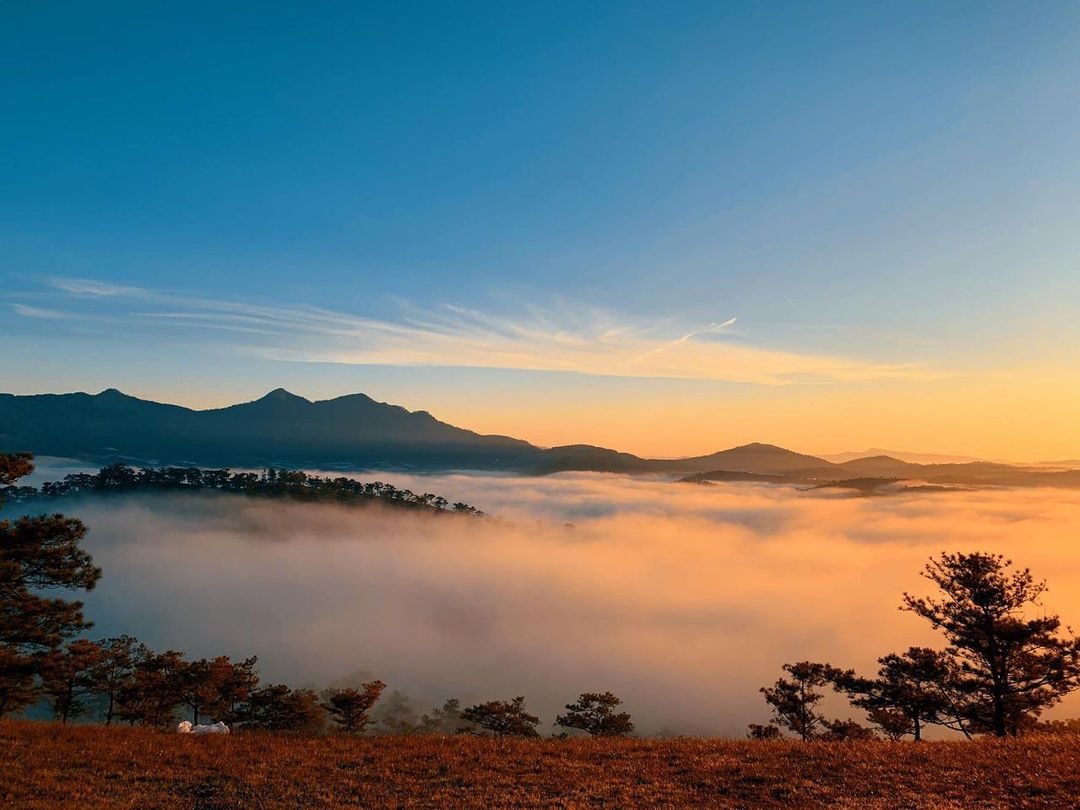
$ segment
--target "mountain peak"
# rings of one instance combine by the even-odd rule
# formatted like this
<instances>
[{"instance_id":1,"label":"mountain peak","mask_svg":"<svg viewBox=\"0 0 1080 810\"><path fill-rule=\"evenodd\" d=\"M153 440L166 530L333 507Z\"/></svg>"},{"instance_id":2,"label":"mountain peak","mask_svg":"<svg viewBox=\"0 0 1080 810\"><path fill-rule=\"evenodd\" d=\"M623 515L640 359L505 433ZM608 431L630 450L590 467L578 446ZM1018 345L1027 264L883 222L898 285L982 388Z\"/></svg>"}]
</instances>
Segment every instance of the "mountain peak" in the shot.
<instances>
[{"instance_id":1,"label":"mountain peak","mask_svg":"<svg viewBox=\"0 0 1080 810\"><path fill-rule=\"evenodd\" d=\"M771 443L753 442L745 444L740 445L716 452L711 455L728 455L754 453L763 454L773 454L797 456L806 456Z\"/></svg>"},{"instance_id":2,"label":"mountain peak","mask_svg":"<svg viewBox=\"0 0 1080 810\"><path fill-rule=\"evenodd\" d=\"M257 401L260 402L298 402L309 403L309 400L292 393L283 388L279 387L269 392Z\"/></svg>"},{"instance_id":3,"label":"mountain peak","mask_svg":"<svg viewBox=\"0 0 1080 810\"><path fill-rule=\"evenodd\" d=\"M119 390L115 388L108 388L97 394L95 397L108 400L129 399L130 397Z\"/></svg>"}]
</instances>

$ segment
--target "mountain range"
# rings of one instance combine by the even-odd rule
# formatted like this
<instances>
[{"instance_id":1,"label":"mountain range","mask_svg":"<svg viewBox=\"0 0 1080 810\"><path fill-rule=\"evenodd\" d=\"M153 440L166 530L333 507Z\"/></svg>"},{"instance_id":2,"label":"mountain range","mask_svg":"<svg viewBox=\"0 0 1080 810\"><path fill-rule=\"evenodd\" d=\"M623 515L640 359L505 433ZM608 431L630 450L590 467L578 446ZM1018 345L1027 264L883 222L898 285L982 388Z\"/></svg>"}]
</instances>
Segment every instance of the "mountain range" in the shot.
<instances>
[{"instance_id":1,"label":"mountain range","mask_svg":"<svg viewBox=\"0 0 1080 810\"><path fill-rule=\"evenodd\" d=\"M279 388L259 399L219 409L201 410L144 400L110 389L95 395L83 393L30 395L0 394L0 449L105 462L239 466L285 466L432 471L456 469L507 471L540 474L569 471L671 474L691 482L750 480L846 487L870 493L899 480L951 486L1019 485L1080 486L1080 470L1050 470L988 462L921 464L885 455L851 458L840 463L766 444L753 443L702 456L673 459L651 459L587 444L544 448L512 437L480 434L439 421L425 411L411 411L358 394L313 402Z\"/></svg>"}]
</instances>

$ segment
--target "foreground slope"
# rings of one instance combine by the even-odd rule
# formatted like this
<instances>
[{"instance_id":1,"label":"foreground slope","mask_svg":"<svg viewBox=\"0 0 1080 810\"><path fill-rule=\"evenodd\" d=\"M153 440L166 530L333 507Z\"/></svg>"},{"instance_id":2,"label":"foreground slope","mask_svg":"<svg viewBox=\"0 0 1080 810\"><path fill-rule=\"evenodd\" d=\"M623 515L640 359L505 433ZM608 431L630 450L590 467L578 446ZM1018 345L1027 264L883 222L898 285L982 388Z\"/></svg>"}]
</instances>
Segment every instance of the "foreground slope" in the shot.
<instances>
[{"instance_id":1,"label":"foreground slope","mask_svg":"<svg viewBox=\"0 0 1080 810\"><path fill-rule=\"evenodd\" d=\"M0 722L0 804L41 810L57 807L103 808L502 807L845 807L1022 808L1074 806L1080 791L1080 749L1073 738L1049 736L1014 740L940 743L816 743L701 740L498 740L460 736L446 737L310 738L250 733L221 738L193 737L137 728L76 727L10 721Z\"/></svg>"}]
</instances>

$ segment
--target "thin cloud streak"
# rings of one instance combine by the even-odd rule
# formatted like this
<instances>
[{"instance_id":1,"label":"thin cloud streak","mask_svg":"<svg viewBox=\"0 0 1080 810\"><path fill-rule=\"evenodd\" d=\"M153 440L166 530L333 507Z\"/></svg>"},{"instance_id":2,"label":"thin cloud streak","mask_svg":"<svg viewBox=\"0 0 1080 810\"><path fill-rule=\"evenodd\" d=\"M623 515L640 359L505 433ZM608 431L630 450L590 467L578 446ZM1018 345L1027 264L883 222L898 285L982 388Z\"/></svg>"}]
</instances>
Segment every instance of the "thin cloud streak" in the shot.
<instances>
[{"instance_id":1,"label":"thin cloud streak","mask_svg":"<svg viewBox=\"0 0 1080 810\"><path fill-rule=\"evenodd\" d=\"M917 363L886 363L765 348L717 338L736 322L735 317L671 337L672 326L629 322L597 308L560 306L558 311L528 304L520 317L513 318L448 304L425 310L405 304L399 321L361 317L314 306L267 305L202 298L80 279L52 279L52 286L78 299L110 299L109 319L148 322L163 330L179 330L185 325L252 335L251 342L236 349L268 359L288 362L417 367L442 366L568 372L599 376L695 379L774 385L802 382L843 382L886 379L925 380L942 376ZM138 310L125 310L116 304L125 301L138 302Z\"/></svg>"},{"instance_id":2,"label":"thin cloud streak","mask_svg":"<svg viewBox=\"0 0 1080 810\"><path fill-rule=\"evenodd\" d=\"M139 297L147 294L146 290L138 287L117 285L88 279L66 278L53 278L50 283L56 288L73 295L95 297Z\"/></svg>"},{"instance_id":3,"label":"thin cloud streak","mask_svg":"<svg viewBox=\"0 0 1080 810\"><path fill-rule=\"evenodd\" d=\"M638 357L631 360L628 364L634 364L660 353L670 348L681 345L685 343L692 338L702 334L710 334L717 333L736 322L737 318L733 317L721 323L717 324L710 324L707 328L690 332L677 339L653 349Z\"/></svg>"},{"instance_id":4,"label":"thin cloud streak","mask_svg":"<svg viewBox=\"0 0 1080 810\"><path fill-rule=\"evenodd\" d=\"M12 308L17 314L24 317L51 320L55 320L68 319L74 317L69 313L50 309L35 307L17 303L12 303Z\"/></svg>"}]
</instances>

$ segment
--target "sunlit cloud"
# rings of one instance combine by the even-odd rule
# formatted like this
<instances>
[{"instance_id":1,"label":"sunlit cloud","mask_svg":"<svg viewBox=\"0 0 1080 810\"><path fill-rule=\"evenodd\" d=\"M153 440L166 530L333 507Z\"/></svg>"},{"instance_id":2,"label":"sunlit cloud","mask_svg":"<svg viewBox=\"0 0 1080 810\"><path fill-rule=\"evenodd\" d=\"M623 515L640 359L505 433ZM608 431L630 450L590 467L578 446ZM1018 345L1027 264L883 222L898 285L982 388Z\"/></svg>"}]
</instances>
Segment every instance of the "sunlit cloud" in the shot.
<instances>
[{"instance_id":1,"label":"sunlit cloud","mask_svg":"<svg viewBox=\"0 0 1080 810\"><path fill-rule=\"evenodd\" d=\"M863 498L754 485L704 487L602 475L568 474L543 478L496 476L412 476L379 472L379 479L475 504L499 517L490 521L461 520L404 510L362 509L238 498L138 497L81 501L76 512L91 526L86 545L106 574L86 603L99 635L131 632L158 649L179 648L193 656L257 654L266 679L319 686L361 668L407 692L422 711L452 695L470 701L523 694L547 722L580 691L611 689L624 698L641 730L743 735L747 724L768 717L757 688L778 678L783 662L813 659L872 673L877 656L915 644L942 646L942 638L917 618L898 609L902 592L929 593L919 573L928 558L943 551L1002 552L1050 583L1045 606L1075 626L1080 617L1080 493L1066 490L995 490ZM177 576L193 558L214 560L195 576ZM1050 716L1076 716L1080 697L1073 696ZM842 701L824 707L832 716L859 716Z\"/></svg>"},{"instance_id":2,"label":"sunlit cloud","mask_svg":"<svg viewBox=\"0 0 1080 810\"><path fill-rule=\"evenodd\" d=\"M529 303L512 315L496 314L450 304L424 309L403 303L397 320L369 318L308 305L268 305L194 297L78 279L55 279L52 286L72 296L132 301L139 307L121 311L110 310L109 315L164 330L198 325L201 332L218 331L250 335L249 341L233 347L264 358L288 362L417 367L443 366L569 372L588 375L711 380L776 385L804 382L837 382L890 379L921 380L942 376L917 363L885 363L757 346L729 332L737 317L692 328L677 323L630 320L598 308L569 305L547 308Z\"/></svg>"}]
</instances>

